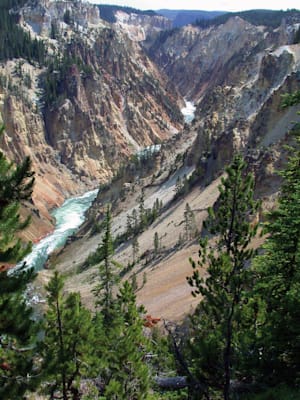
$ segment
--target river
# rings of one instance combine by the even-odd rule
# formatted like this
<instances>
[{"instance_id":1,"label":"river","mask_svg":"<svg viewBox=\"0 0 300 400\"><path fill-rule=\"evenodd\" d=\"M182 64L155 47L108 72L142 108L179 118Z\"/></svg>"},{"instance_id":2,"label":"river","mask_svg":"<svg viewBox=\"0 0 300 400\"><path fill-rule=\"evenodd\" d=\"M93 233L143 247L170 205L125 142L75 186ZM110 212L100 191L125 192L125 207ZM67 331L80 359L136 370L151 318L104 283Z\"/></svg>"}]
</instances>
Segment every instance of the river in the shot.
<instances>
[{"instance_id":1,"label":"river","mask_svg":"<svg viewBox=\"0 0 300 400\"><path fill-rule=\"evenodd\" d=\"M189 124L190 123L192 122L195 116L195 113L196 107L192 101L189 101L185 100L185 107L182 108L181 111L184 116L184 118L185 122Z\"/></svg>"},{"instance_id":2,"label":"river","mask_svg":"<svg viewBox=\"0 0 300 400\"><path fill-rule=\"evenodd\" d=\"M21 265L25 261L28 267L32 267L38 270L43 268L50 254L55 250L61 247L65 244L68 237L74 233L85 220L85 212L91 205L97 194L98 190L94 190L88 192L81 196L70 198L63 203L62 206L54 210L52 214L56 221L56 226L54 231L43 239L38 243L33 245L32 252L18 265ZM183 114L186 123L190 123L194 118L195 107L193 102L187 100L185 106L181 111ZM142 150L140 154L148 150L155 152L160 150L160 145L154 145Z\"/></svg>"},{"instance_id":3,"label":"river","mask_svg":"<svg viewBox=\"0 0 300 400\"><path fill-rule=\"evenodd\" d=\"M85 212L90 207L98 192L98 189L87 192L81 196L70 198L63 203L62 206L54 210L52 214L56 221L56 225L54 231L41 240L39 243L33 245L32 252L24 258L20 265L25 261L28 267L33 267L37 270L42 269L51 253L65 244L68 237L74 233L85 220Z\"/></svg>"}]
</instances>

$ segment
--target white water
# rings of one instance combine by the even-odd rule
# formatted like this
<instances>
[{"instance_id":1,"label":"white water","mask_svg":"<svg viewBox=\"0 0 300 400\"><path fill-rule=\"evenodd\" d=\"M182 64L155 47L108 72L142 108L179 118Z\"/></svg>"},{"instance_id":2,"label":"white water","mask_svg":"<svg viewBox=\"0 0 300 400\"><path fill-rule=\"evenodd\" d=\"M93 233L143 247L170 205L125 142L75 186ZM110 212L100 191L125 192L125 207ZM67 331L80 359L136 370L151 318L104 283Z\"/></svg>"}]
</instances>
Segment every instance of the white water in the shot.
<instances>
[{"instance_id":1,"label":"white water","mask_svg":"<svg viewBox=\"0 0 300 400\"><path fill-rule=\"evenodd\" d=\"M33 267L37 270L42 269L49 256L54 250L59 248L65 244L68 237L74 233L77 229L85 220L85 211L90 207L98 192L98 189L86 193L82 196L70 198L64 202L62 206L53 211L52 215L56 218L56 226L53 232L41 240L38 244L34 245L32 251L19 265L22 265L25 260L27 267Z\"/></svg>"},{"instance_id":2,"label":"white water","mask_svg":"<svg viewBox=\"0 0 300 400\"><path fill-rule=\"evenodd\" d=\"M161 145L160 144L156 144L154 145L148 146L144 148L136 153L138 157L144 157L148 155L151 155L160 151L161 147Z\"/></svg>"},{"instance_id":3,"label":"white water","mask_svg":"<svg viewBox=\"0 0 300 400\"><path fill-rule=\"evenodd\" d=\"M188 124L192 122L195 116L195 113L196 107L194 104L194 102L188 101L185 100L185 107L181 109L182 114L184 115L184 119L187 124L188 122Z\"/></svg>"}]
</instances>

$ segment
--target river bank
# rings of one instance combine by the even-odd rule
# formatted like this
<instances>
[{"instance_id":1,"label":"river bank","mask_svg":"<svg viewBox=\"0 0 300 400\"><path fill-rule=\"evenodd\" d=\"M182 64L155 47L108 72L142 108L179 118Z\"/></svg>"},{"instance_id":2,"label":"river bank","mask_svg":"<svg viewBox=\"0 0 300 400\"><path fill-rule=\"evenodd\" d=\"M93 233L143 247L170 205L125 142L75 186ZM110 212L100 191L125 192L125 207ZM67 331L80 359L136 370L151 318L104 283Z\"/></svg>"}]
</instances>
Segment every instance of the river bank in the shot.
<instances>
[{"instance_id":1,"label":"river bank","mask_svg":"<svg viewBox=\"0 0 300 400\"><path fill-rule=\"evenodd\" d=\"M85 220L85 213L92 203L98 193L98 189L96 189L79 196L70 198L65 201L62 206L54 210L51 214L55 221L55 227L53 231L44 237L37 243L33 244L32 252L24 258L20 265L25 261L27 266L39 270L43 268L50 254L54 251L65 245L68 237L76 232L76 231Z\"/></svg>"}]
</instances>

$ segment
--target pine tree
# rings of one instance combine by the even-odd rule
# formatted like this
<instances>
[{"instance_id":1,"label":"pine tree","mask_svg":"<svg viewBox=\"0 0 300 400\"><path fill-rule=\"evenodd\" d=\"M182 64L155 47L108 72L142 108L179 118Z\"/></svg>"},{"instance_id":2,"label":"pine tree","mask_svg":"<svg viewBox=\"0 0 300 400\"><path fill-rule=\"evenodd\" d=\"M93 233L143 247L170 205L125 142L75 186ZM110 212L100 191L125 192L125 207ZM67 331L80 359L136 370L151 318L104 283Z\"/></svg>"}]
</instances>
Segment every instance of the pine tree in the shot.
<instances>
[{"instance_id":1,"label":"pine tree","mask_svg":"<svg viewBox=\"0 0 300 400\"><path fill-rule=\"evenodd\" d=\"M155 232L153 241L154 245L154 254L157 255L159 251L160 247L160 241L159 236L157 232Z\"/></svg>"},{"instance_id":2,"label":"pine tree","mask_svg":"<svg viewBox=\"0 0 300 400\"><path fill-rule=\"evenodd\" d=\"M257 275L256 295L258 299L260 318L255 339L256 347L259 347L260 361L259 365L261 378L264 382L268 382L272 385L285 382L293 386L300 375L300 343L299 339L300 335L300 131L295 132L295 146L289 148L290 156L286 168L280 173L284 180L276 209L268 214L265 231L268 235L264 247L264 253L256 259L255 268Z\"/></svg>"},{"instance_id":3,"label":"pine tree","mask_svg":"<svg viewBox=\"0 0 300 400\"><path fill-rule=\"evenodd\" d=\"M20 200L30 199L34 180L29 159L25 159L23 163L16 166L8 161L0 151L0 262L5 264L1 267L0 276L0 382L0 399L20 398L25 391L35 385L35 380L32 375L34 346L35 325L31 319L32 309L26 303L24 295L27 285L34 277L34 271L21 268L12 272L7 270L7 263L14 263L21 260L30 250L30 244L25 245L16 237L16 233L28 226L29 220L21 221L19 213ZM0 133L4 130L0 128Z\"/></svg>"},{"instance_id":4,"label":"pine tree","mask_svg":"<svg viewBox=\"0 0 300 400\"><path fill-rule=\"evenodd\" d=\"M135 264L138 258L139 252L139 244L137 238L135 237L132 241L132 260L133 264Z\"/></svg>"},{"instance_id":5,"label":"pine tree","mask_svg":"<svg viewBox=\"0 0 300 400\"><path fill-rule=\"evenodd\" d=\"M132 223L133 235L139 234L138 233L140 228L138 218L137 210L134 208L132 212Z\"/></svg>"},{"instance_id":6,"label":"pine tree","mask_svg":"<svg viewBox=\"0 0 300 400\"><path fill-rule=\"evenodd\" d=\"M214 211L211 207L205 225L207 231L211 234L217 235L215 248L209 248L208 239L203 237L200 241L199 260L198 265L191 261L194 271L192 276L188 278L189 284L195 288L193 292L194 296L201 294L203 298L192 318L193 326L192 350L195 362L194 368L198 379L206 383L208 387L213 387L218 390L222 390L224 400L229 400L230 382L235 376L235 369L239 353L239 332L242 322L242 312L245 299L245 290L248 285L250 272L246 265L254 255L254 250L249 249L249 245L257 230L257 225L252 226L250 222L251 216L257 212L259 204L253 200L253 192L254 180L251 174L245 175L246 165L241 156L237 155L230 166L226 169L227 177L223 179L219 188L220 194ZM208 277L202 278L198 266L207 269Z\"/></svg>"},{"instance_id":7,"label":"pine tree","mask_svg":"<svg viewBox=\"0 0 300 400\"><path fill-rule=\"evenodd\" d=\"M193 212L188 203L186 203L184 214L184 226L185 236L185 240L189 240L195 237L196 229L196 224L194 212Z\"/></svg>"},{"instance_id":8,"label":"pine tree","mask_svg":"<svg viewBox=\"0 0 300 400\"><path fill-rule=\"evenodd\" d=\"M101 312L104 318L104 325L109 325L113 317L114 311L114 307L115 303L113 293L113 289L119 281L119 275L115 271L116 267L119 267L119 264L114 261L112 257L114 253L113 238L111 232L111 213L109 205L106 211L104 226L104 233L101 245L99 249L103 256L102 258L103 260L99 267L99 283L96 287L94 291L96 298L96 305L101 308Z\"/></svg>"},{"instance_id":9,"label":"pine tree","mask_svg":"<svg viewBox=\"0 0 300 400\"><path fill-rule=\"evenodd\" d=\"M39 349L43 358L42 372L44 380L43 391L49 394L50 399L61 398L64 400L79 398L80 379L83 377L93 377L92 369L94 348L94 331L90 312L82 306L79 293L71 293L64 296L63 289L64 285L63 280L56 271L46 287L48 294L48 309L44 317L43 325L44 337Z\"/></svg>"},{"instance_id":10,"label":"pine tree","mask_svg":"<svg viewBox=\"0 0 300 400\"><path fill-rule=\"evenodd\" d=\"M139 198L139 223L140 229L142 232L147 225L147 215L145 207L145 197L144 188L142 188L140 197Z\"/></svg>"},{"instance_id":11,"label":"pine tree","mask_svg":"<svg viewBox=\"0 0 300 400\"><path fill-rule=\"evenodd\" d=\"M110 350L107 356L109 368L111 373L111 378L105 390L105 398L108 400L118 399L137 400L148 399L149 383L149 373L148 368L145 362L145 356L147 352L149 344L143 333L143 321L141 316L145 312L143 307L136 306L136 297L132 288L128 281L125 281L121 288L117 297L117 305L119 320L116 329L115 341L110 343Z\"/></svg>"}]
</instances>

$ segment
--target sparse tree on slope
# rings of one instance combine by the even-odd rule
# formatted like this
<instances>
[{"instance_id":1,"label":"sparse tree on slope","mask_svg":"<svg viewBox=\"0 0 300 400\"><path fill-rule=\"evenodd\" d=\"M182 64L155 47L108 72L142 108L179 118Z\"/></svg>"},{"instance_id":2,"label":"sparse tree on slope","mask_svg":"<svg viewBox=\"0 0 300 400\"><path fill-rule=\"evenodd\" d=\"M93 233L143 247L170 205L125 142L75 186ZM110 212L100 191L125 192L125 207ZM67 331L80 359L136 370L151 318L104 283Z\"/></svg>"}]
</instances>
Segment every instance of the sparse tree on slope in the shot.
<instances>
[{"instance_id":1,"label":"sparse tree on slope","mask_svg":"<svg viewBox=\"0 0 300 400\"><path fill-rule=\"evenodd\" d=\"M113 294L113 289L119 281L119 276L114 269L119 265L112 258L114 253L113 238L111 232L111 213L109 205L106 212L104 227L105 225L104 235L99 250L102 254L103 261L99 267L99 282L94 291L96 298L96 305L101 308L101 312L104 319L103 321L105 325L109 326L111 320L114 316L114 310L115 302Z\"/></svg>"},{"instance_id":2,"label":"sparse tree on slope","mask_svg":"<svg viewBox=\"0 0 300 400\"><path fill-rule=\"evenodd\" d=\"M186 203L184 214L184 225L185 239L188 240L189 240L195 237L196 231L197 231L196 226L195 216L193 211L188 203Z\"/></svg>"},{"instance_id":3,"label":"sparse tree on slope","mask_svg":"<svg viewBox=\"0 0 300 400\"><path fill-rule=\"evenodd\" d=\"M226 169L227 177L222 179L222 183L219 188L220 193L215 211L211 207L205 225L209 233L216 235L216 245L211 249L206 238L200 240L199 260L198 265L192 260L193 274L188 280L189 284L194 287L193 295L202 295L203 297L193 317L193 327L192 349L194 361L192 367L199 381L205 382L208 386L222 391L224 400L230 400L230 382L235 376L236 361L239 354L239 332L245 298L245 290L248 284L250 271L246 268L246 264L253 258L254 252L249 245L257 230L257 226L250 223L251 217L257 212L259 204L253 200L253 192L254 180L252 175L245 173L246 165L241 156L237 155L230 166ZM201 273L198 267L207 268L208 278L202 278Z\"/></svg>"}]
</instances>

